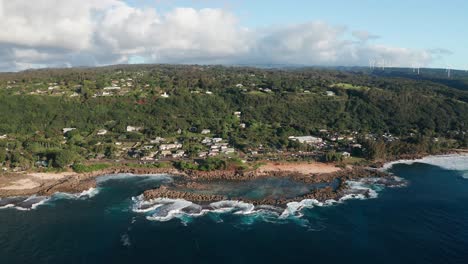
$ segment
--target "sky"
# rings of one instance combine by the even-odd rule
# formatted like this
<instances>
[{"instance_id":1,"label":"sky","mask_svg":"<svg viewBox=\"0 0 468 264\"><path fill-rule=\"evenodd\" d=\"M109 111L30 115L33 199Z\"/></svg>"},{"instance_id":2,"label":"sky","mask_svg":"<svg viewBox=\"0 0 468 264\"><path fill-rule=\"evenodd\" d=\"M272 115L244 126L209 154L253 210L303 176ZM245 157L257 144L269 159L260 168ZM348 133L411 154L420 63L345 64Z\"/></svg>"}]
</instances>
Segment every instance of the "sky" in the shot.
<instances>
[{"instance_id":1,"label":"sky","mask_svg":"<svg viewBox=\"0 0 468 264\"><path fill-rule=\"evenodd\" d=\"M13 0L0 0L0 71L18 71L31 68L89 66L132 63L235 64L263 64L337 66L366 66L371 65L392 67L423 67L468 69L468 15L468 1L462 0L392 0L321 0L142 0Z\"/></svg>"}]
</instances>

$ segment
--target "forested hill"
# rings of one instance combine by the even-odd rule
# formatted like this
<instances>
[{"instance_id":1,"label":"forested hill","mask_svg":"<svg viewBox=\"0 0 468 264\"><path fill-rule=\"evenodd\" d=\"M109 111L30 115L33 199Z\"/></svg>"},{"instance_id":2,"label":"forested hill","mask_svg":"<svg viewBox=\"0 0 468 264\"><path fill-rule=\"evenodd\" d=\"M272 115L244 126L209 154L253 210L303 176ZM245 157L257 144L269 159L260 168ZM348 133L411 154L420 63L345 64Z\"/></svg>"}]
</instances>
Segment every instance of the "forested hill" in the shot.
<instances>
[{"instance_id":1,"label":"forested hill","mask_svg":"<svg viewBox=\"0 0 468 264\"><path fill-rule=\"evenodd\" d=\"M303 68L297 69L265 69L242 67L154 65L119 65L98 68L48 69L0 74L0 135L7 134L23 147L31 141L46 141L57 147L62 146L62 128L76 128L81 138L71 145L86 149L96 131L104 129L109 132L107 142L126 140L143 140L154 137L182 137L188 133L198 133L204 129L209 129L211 134L227 139L235 148L244 150L261 146L279 150L291 147L288 136L317 135L325 130L336 134L381 135L388 133L400 138L442 138L456 142L456 146L466 146L466 133L468 129L468 73L453 70L449 79L445 70L421 69L419 76L411 69L378 69L370 70L366 68L334 69ZM125 132L126 126L135 126L143 128L138 135Z\"/></svg>"}]
</instances>

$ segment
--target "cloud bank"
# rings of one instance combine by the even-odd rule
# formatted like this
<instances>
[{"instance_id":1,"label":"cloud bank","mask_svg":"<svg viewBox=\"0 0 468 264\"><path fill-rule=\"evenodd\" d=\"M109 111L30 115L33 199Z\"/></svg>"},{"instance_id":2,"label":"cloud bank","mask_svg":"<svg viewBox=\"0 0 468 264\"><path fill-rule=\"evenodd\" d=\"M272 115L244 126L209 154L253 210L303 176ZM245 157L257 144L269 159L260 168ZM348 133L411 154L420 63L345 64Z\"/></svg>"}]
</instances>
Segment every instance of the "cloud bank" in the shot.
<instances>
[{"instance_id":1,"label":"cloud bank","mask_svg":"<svg viewBox=\"0 0 468 264\"><path fill-rule=\"evenodd\" d=\"M154 8L141 8L133 7L120 0L69 0L65 1L55 0L0 0L0 71L21 70L29 68L49 67L94 66L131 62L162 63L237 64L285 64L341 66L360 65L368 65L370 61L384 61L389 66L429 65L441 52L417 50L371 43L380 37L369 32L360 30L351 30L342 26L331 25L325 22L311 22L258 29L243 27L236 15L221 9L207 9L177 8L165 13L160 13Z\"/></svg>"}]
</instances>

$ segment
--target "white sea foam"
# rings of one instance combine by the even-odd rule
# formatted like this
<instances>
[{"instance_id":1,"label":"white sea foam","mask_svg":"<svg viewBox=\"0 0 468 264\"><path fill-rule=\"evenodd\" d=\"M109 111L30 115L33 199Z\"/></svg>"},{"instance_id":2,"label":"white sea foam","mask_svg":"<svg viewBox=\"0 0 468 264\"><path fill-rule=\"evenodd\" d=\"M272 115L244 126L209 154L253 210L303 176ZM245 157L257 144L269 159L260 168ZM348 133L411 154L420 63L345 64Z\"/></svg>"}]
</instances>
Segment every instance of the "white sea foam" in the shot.
<instances>
[{"instance_id":1,"label":"white sea foam","mask_svg":"<svg viewBox=\"0 0 468 264\"><path fill-rule=\"evenodd\" d=\"M191 222L193 218L209 215L215 222L223 222L222 215L226 214L237 215L242 218L241 223L247 224L251 224L258 221L281 223L294 219L298 219L305 215L303 211L311 208L337 205L349 200L354 199L360 200L378 198L378 192L382 190L386 187L404 187L408 182L398 177L394 176L385 178L364 178L359 180L349 181L345 183L347 187L339 200L328 200L321 202L314 199L305 199L301 201L288 203L285 209L267 205L260 205L254 206L253 204L240 201L232 200L214 202L208 205L201 206L192 202L181 199L173 199L159 198L145 201L143 195L137 197L133 197L133 211L137 213L144 214L148 220L165 222L174 219L179 219L182 223L187 224ZM298 220L302 225L304 222Z\"/></svg>"},{"instance_id":2,"label":"white sea foam","mask_svg":"<svg viewBox=\"0 0 468 264\"><path fill-rule=\"evenodd\" d=\"M468 169L468 154L449 154L451 155L446 155L430 156L419 159L413 160L402 160L386 163L382 168L382 170L387 170L391 169L394 165L399 164L406 164L410 165L416 163L422 163L437 166L448 170L467 171Z\"/></svg>"},{"instance_id":3,"label":"white sea foam","mask_svg":"<svg viewBox=\"0 0 468 264\"><path fill-rule=\"evenodd\" d=\"M0 199L0 205L1 203L0 209L14 208L14 209L22 211L27 211L36 209L39 206L45 203L50 198L46 197L33 195L34 196L24 197L13 197L2 199Z\"/></svg>"},{"instance_id":4,"label":"white sea foam","mask_svg":"<svg viewBox=\"0 0 468 264\"><path fill-rule=\"evenodd\" d=\"M145 177L150 178L153 180L155 180L172 181L172 177L170 175L166 174L146 174L142 175L136 174L131 174L127 173L125 174L112 174L101 176L96 178L96 181L98 185L107 181L112 180L120 180L137 177Z\"/></svg>"},{"instance_id":5,"label":"white sea foam","mask_svg":"<svg viewBox=\"0 0 468 264\"><path fill-rule=\"evenodd\" d=\"M90 188L90 189L83 191L84 192L74 194L70 193L56 192L58 193L53 194L50 200L54 201L62 199L79 200L83 200L91 198L95 196L99 193L99 188Z\"/></svg>"}]
</instances>

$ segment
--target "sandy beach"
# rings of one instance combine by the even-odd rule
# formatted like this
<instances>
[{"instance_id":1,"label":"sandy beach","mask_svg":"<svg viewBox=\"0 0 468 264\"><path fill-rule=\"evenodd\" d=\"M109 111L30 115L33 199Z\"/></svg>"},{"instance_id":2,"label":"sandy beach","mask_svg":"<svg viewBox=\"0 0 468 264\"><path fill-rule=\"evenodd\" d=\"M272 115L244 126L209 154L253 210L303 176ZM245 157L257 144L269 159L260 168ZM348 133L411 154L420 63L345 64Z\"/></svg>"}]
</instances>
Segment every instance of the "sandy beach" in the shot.
<instances>
[{"instance_id":1,"label":"sandy beach","mask_svg":"<svg viewBox=\"0 0 468 264\"><path fill-rule=\"evenodd\" d=\"M297 163L274 163L270 162L263 166L258 169L258 173L281 172L290 172L304 174L318 174L333 173L341 170L342 169L337 167L333 164L321 163L317 162L313 162L303 163L305 162Z\"/></svg>"}]
</instances>

